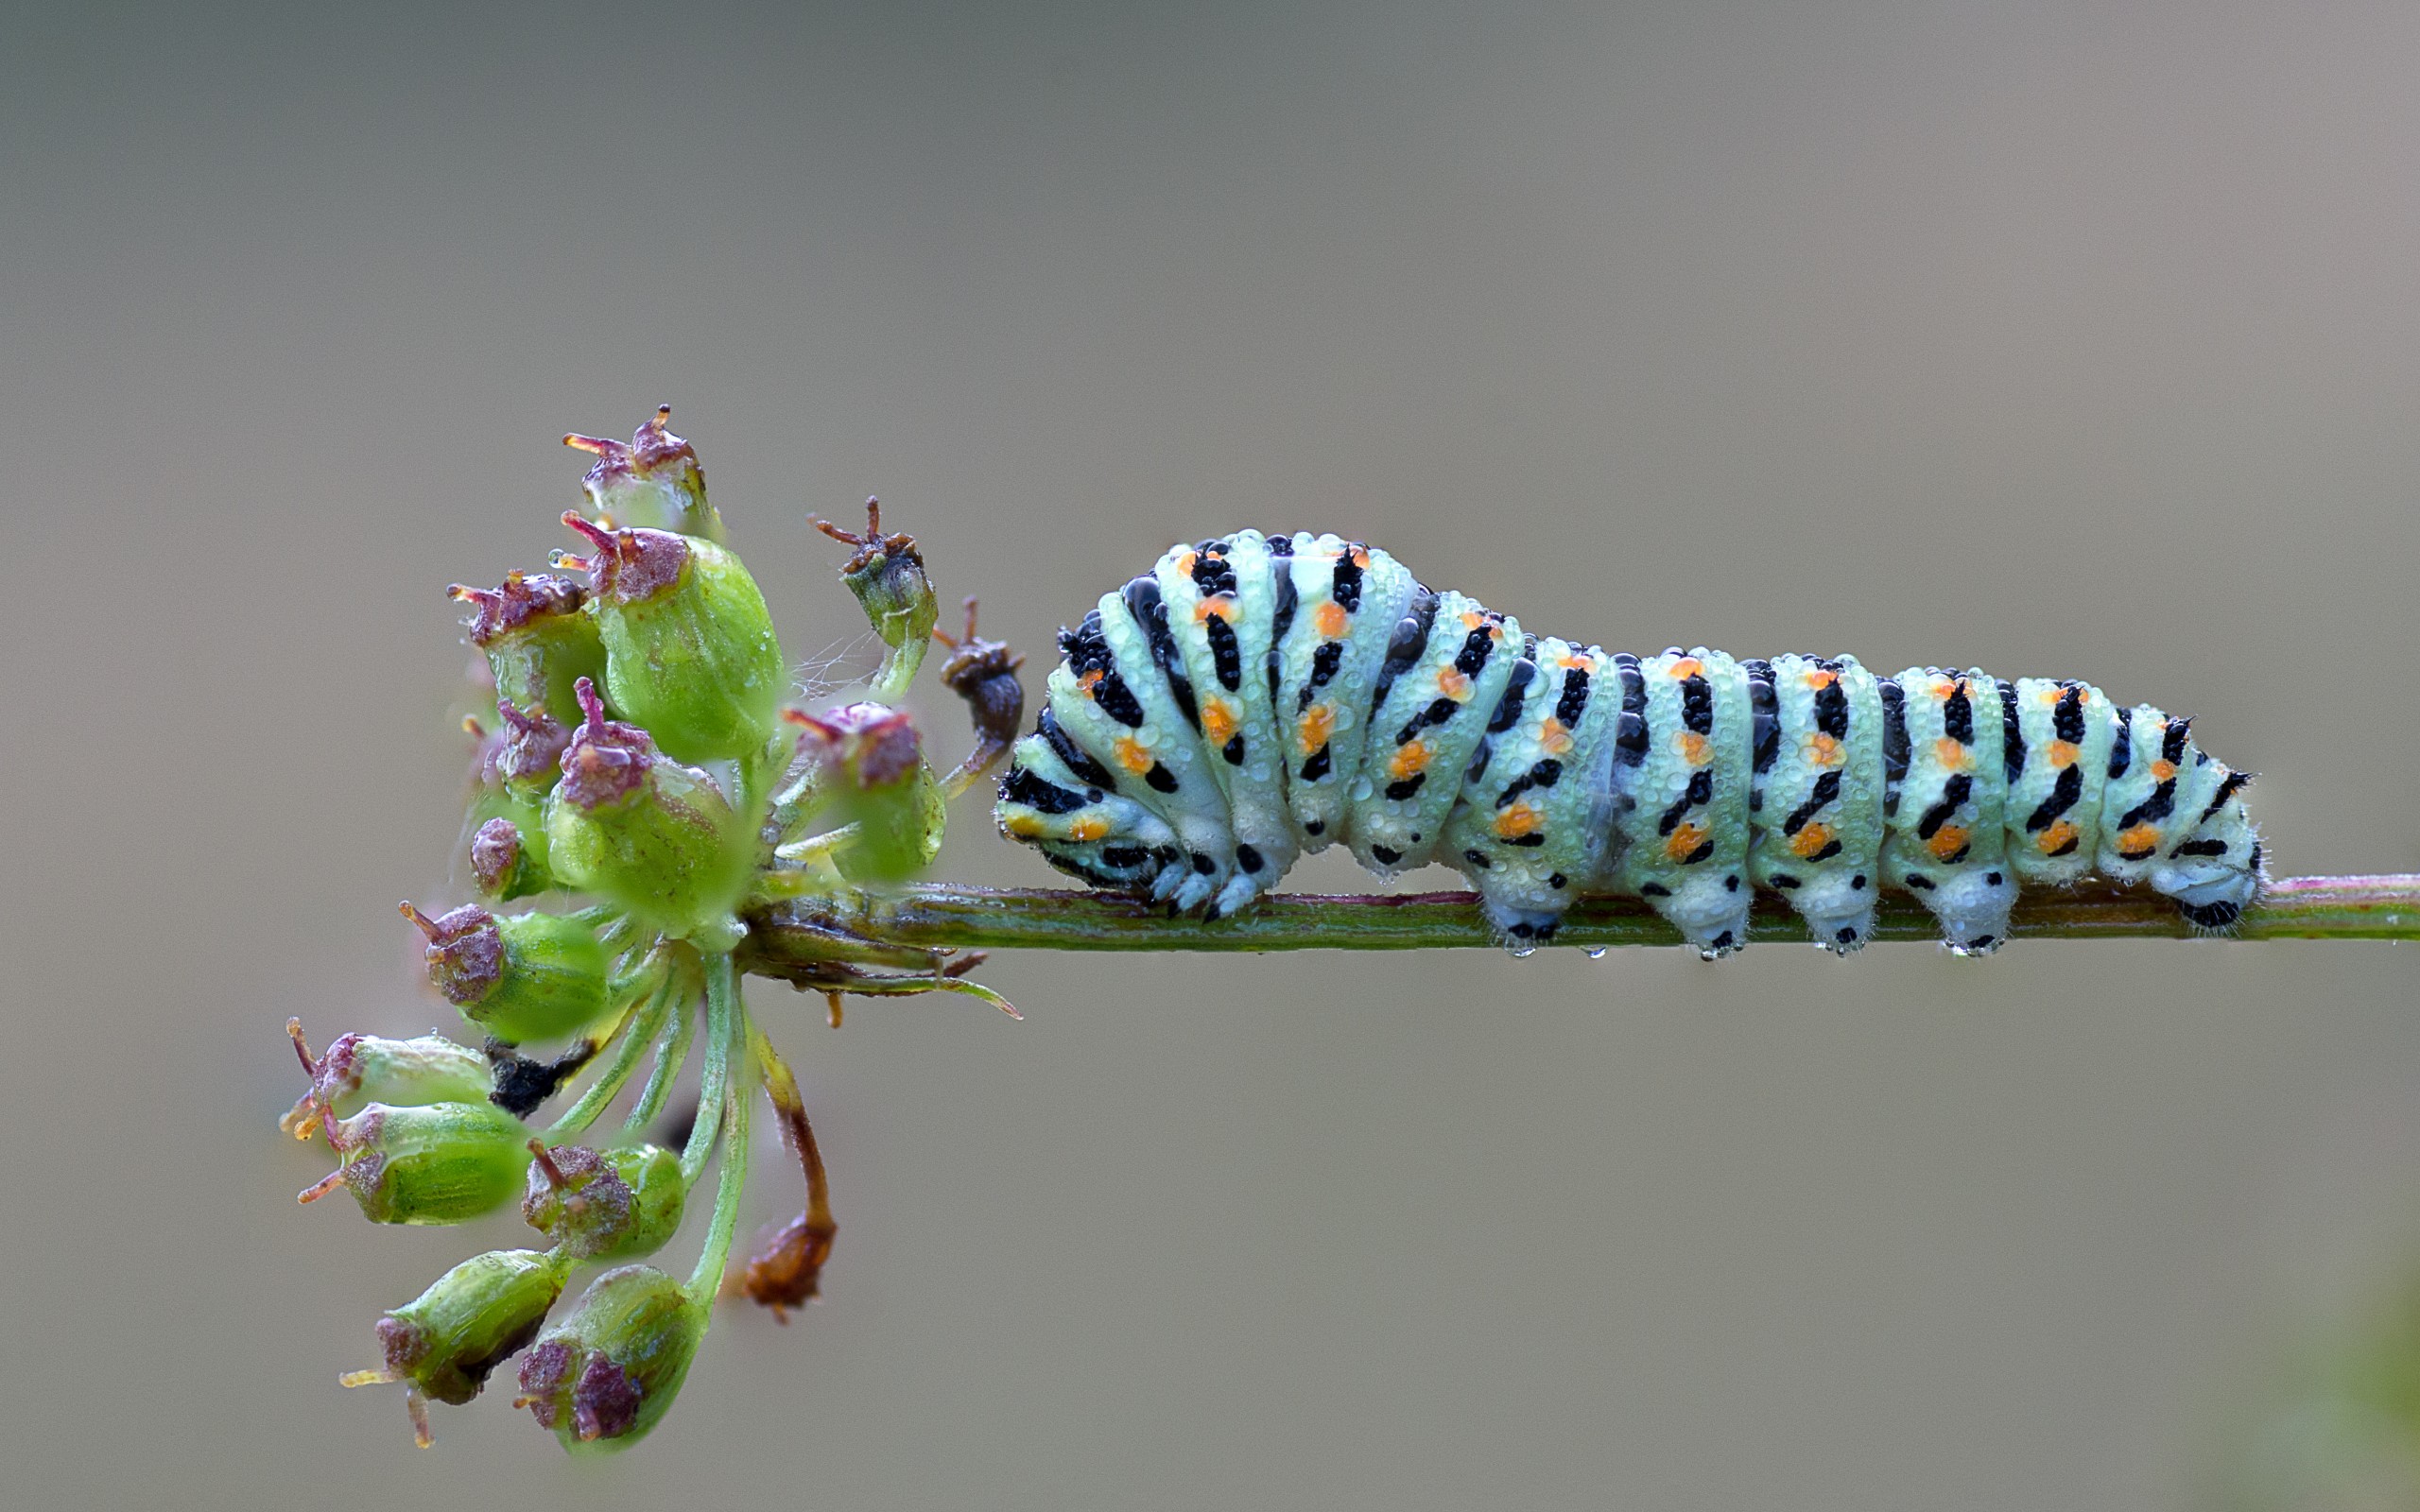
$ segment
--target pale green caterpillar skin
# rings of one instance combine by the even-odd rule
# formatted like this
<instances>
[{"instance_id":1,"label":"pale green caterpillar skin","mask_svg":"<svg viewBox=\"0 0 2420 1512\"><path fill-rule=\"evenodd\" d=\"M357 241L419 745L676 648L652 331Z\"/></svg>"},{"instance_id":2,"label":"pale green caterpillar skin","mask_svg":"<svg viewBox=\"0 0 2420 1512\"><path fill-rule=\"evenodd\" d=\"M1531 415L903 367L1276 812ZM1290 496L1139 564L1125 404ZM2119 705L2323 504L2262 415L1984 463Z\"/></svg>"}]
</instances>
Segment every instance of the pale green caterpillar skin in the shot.
<instances>
[{"instance_id":1,"label":"pale green caterpillar skin","mask_svg":"<svg viewBox=\"0 0 2420 1512\"><path fill-rule=\"evenodd\" d=\"M2250 779L2200 752L2185 721L2147 705L2120 710L2090 684L1918 668L1880 679L1851 658L1778 657L1746 662L1703 647L1643 659L1523 634L1518 623L1456 593L1431 593L1384 552L1329 535L1240 533L1171 551L1066 632L1035 732L1016 745L996 811L1003 831L1085 882L1223 916L1273 886L1297 855L1340 841L1382 875L1439 861L1467 876L1494 926L1516 948L1547 939L1579 892L1639 895L1711 959L1744 945L1754 891L1775 890L1800 912L1817 943L1845 954L1871 935L1879 888L1905 889L1930 907L1953 949L1979 954L2002 942L2019 887L2069 885L2093 874L2170 895L2198 927L2224 930L2259 893L2262 847L2238 796Z\"/></svg>"}]
</instances>

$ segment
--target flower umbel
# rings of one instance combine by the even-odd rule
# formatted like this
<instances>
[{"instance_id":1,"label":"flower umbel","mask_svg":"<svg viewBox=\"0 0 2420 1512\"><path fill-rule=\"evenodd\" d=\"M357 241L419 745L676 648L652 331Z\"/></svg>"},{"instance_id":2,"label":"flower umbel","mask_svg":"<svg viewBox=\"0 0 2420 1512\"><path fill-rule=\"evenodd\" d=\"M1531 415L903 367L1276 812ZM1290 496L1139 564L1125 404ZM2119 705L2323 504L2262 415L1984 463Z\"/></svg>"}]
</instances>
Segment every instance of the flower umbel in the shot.
<instances>
[{"instance_id":1,"label":"flower umbel","mask_svg":"<svg viewBox=\"0 0 2420 1512\"><path fill-rule=\"evenodd\" d=\"M934 636L934 592L913 540L883 532L873 504L865 536L829 530L858 549L843 575L889 651L870 696L798 720L805 734L785 739L780 706L790 679L757 582L728 546L693 446L668 430L665 407L626 442L568 436L596 459L582 480L589 509L562 516L588 554L554 558L563 575L510 572L496 588L452 587L492 678L496 724L464 721L476 745L458 874L487 904L401 909L422 934L428 981L485 1043L344 1034L319 1056L288 1023L310 1087L281 1125L302 1140L324 1135L337 1167L301 1194L306 1203L344 1188L374 1223L457 1225L519 1202L546 1247L492 1251L464 1261L378 1323L382 1364L343 1377L345 1384L401 1383L419 1442L428 1443L427 1402L468 1402L496 1367L521 1352L519 1400L570 1450L624 1448L650 1432L677 1396L721 1293L747 1178L750 1108L763 1087L807 1177L807 1204L746 1267L742 1289L777 1314L818 1297L834 1233L822 1168L793 1075L746 1012L732 954L748 937L742 915L771 898L807 899L853 878L898 880L928 862L940 841L945 804L1013 738L1022 704L1014 654L972 633L954 643L944 680L973 711L977 745L945 784L931 772L913 719L895 705ZM981 956L884 948L841 933L802 983L838 998L952 991L1002 1001L962 976ZM580 1267L640 1260L675 1239L708 1170L717 1175L703 1246L686 1281L643 1263L604 1271L550 1329L544 1320ZM645 1142L696 1053L697 1113L679 1150ZM588 1130L618 1108L620 1132Z\"/></svg>"}]
</instances>

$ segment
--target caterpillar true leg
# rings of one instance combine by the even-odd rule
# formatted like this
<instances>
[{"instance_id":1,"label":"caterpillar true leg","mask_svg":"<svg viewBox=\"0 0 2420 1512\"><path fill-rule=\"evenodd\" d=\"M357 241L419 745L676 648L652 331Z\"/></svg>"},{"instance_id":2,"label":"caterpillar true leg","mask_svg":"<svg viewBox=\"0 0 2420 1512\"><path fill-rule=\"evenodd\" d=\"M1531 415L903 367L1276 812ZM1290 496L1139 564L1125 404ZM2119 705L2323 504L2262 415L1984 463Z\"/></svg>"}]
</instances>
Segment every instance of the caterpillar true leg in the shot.
<instances>
[{"instance_id":1,"label":"caterpillar true leg","mask_svg":"<svg viewBox=\"0 0 2420 1512\"><path fill-rule=\"evenodd\" d=\"M1367 868L1387 874L1439 859L1465 873L1495 928L1516 948L1549 939L1574 895L1606 889L1640 895L1711 959L1743 945L1754 888L1776 890L1800 912L1817 944L1845 954L1869 936L1881 886L1909 890L1935 913L1952 948L1981 954L2001 943L2019 887L2067 885L2094 873L2170 895L2197 926L2223 930L2259 892L2262 849L2238 796L2250 779L2198 750L2188 725L2147 705L2120 710L2090 684L1918 667L1880 679L1853 659L1786 655L1745 662L1703 647L1641 659L1524 634L1516 622L1458 593L1426 590L1386 553L1336 536L1242 532L1173 550L1066 632L1035 732L1017 742L996 810L1003 829L1080 880L1216 914L1242 907L1275 884L1299 853L1343 841Z\"/></svg>"}]
</instances>

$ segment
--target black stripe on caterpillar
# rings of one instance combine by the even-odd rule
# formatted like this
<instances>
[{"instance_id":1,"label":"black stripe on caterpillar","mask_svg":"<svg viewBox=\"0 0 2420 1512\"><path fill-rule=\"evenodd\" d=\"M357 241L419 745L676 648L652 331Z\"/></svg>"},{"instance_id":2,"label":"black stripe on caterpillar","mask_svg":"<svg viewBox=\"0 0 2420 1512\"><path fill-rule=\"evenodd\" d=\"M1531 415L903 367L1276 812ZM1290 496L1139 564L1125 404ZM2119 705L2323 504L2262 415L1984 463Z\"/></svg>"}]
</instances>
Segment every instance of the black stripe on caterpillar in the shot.
<instances>
[{"instance_id":1,"label":"black stripe on caterpillar","mask_svg":"<svg viewBox=\"0 0 2420 1512\"><path fill-rule=\"evenodd\" d=\"M2187 721L2147 705L2120 709L2089 683L1919 668L1879 679L1852 659L1786 655L1742 662L1705 647L1642 658L1524 634L1515 621L1457 593L1429 591L1385 552L1330 535L1240 533L1173 549L1065 631L1035 732L1017 743L995 812L1002 830L1081 881L1223 916L1273 886L1299 854L1342 841L1369 869L1387 875L1436 860L1464 872L1498 933L1516 949L1549 939L1573 896L1595 889L1641 896L1710 959L1744 944L1754 889L1775 890L1798 910L1818 944L1846 954L1871 934L1878 887L1910 891L1937 916L1953 949L1987 953L2004 939L2016 890L2099 876L2169 895L2196 926L2223 931L2259 893L2263 850L2239 798L2249 779L2199 750Z\"/></svg>"}]
</instances>

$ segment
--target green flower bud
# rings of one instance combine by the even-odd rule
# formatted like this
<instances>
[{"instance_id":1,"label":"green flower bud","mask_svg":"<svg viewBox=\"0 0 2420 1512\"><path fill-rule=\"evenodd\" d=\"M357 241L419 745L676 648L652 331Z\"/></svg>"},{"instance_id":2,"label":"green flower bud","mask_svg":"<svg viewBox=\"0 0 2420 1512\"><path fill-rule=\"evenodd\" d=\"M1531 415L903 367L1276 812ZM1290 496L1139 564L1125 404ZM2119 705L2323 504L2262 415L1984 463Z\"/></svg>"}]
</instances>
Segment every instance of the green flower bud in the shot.
<instances>
[{"instance_id":1,"label":"green flower bud","mask_svg":"<svg viewBox=\"0 0 2420 1512\"><path fill-rule=\"evenodd\" d=\"M416 1299L388 1314L375 1329L386 1360L383 1367L349 1373L339 1379L345 1387L399 1382L406 1386L406 1405L420 1448L431 1444L426 1400L462 1405L476 1397L494 1367L534 1339L567 1279L567 1260L532 1249L480 1254L450 1269Z\"/></svg>"},{"instance_id":2,"label":"green flower bud","mask_svg":"<svg viewBox=\"0 0 2420 1512\"><path fill-rule=\"evenodd\" d=\"M406 902L400 907L429 941L424 953L431 980L469 1023L510 1044L572 1036L602 1017L608 1008L609 957L590 926L568 918L534 912L502 918L471 904L431 919Z\"/></svg>"},{"instance_id":3,"label":"green flower bud","mask_svg":"<svg viewBox=\"0 0 2420 1512\"><path fill-rule=\"evenodd\" d=\"M877 498L867 500L868 525L864 533L850 532L821 519L813 522L826 536L858 549L839 570L843 583L858 600L875 632L890 651L872 683L877 697L895 697L905 691L922 662L938 619L938 601L913 538L903 533L883 534Z\"/></svg>"},{"instance_id":4,"label":"green flower bud","mask_svg":"<svg viewBox=\"0 0 2420 1512\"><path fill-rule=\"evenodd\" d=\"M945 816L944 797L921 754L921 738L908 712L876 703L854 703L816 715L786 710L784 718L801 727L800 754L813 771L815 789L830 818L858 827L855 842L834 852L834 859L843 875L854 881L896 881L922 869L938 850Z\"/></svg>"},{"instance_id":5,"label":"green flower bud","mask_svg":"<svg viewBox=\"0 0 2420 1512\"><path fill-rule=\"evenodd\" d=\"M722 522L707 500L701 469L691 443L666 430L671 406L664 404L638 429L630 444L574 434L565 436L564 444L598 456L582 480L596 519L610 528L631 527L666 530L719 542L724 539Z\"/></svg>"},{"instance_id":6,"label":"green flower bud","mask_svg":"<svg viewBox=\"0 0 2420 1512\"><path fill-rule=\"evenodd\" d=\"M740 936L732 912L746 885L752 854L742 826L720 791L705 774L660 757L646 730L607 718L591 684L584 679L577 685L587 715L564 757L563 775L547 802L548 861L559 880L617 904L634 918L668 936L697 938L706 949L726 949Z\"/></svg>"},{"instance_id":7,"label":"green flower bud","mask_svg":"<svg viewBox=\"0 0 2420 1512\"><path fill-rule=\"evenodd\" d=\"M405 1106L372 1103L351 1118L332 1123L323 1110L322 1122L341 1162L337 1170L300 1194L302 1202L316 1201L340 1185L350 1189L372 1222L446 1226L470 1220L501 1207L522 1188L529 1158L527 1127L504 1110L483 1101Z\"/></svg>"},{"instance_id":8,"label":"green flower bud","mask_svg":"<svg viewBox=\"0 0 2420 1512\"><path fill-rule=\"evenodd\" d=\"M883 534L877 498L867 500L868 524L864 533L847 531L828 522L816 520L817 528L836 541L858 548L840 569L841 580L857 599L878 637L890 647L920 646L929 639L938 622L938 601L914 539L904 533Z\"/></svg>"},{"instance_id":9,"label":"green flower bud","mask_svg":"<svg viewBox=\"0 0 2420 1512\"><path fill-rule=\"evenodd\" d=\"M571 1313L544 1332L521 1365L518 1405L529 1406L541 1426L553 1430L567 1450L624 1448L650 1431L676 1397L708 1322L705 1309L693 1303L676 1279L651 1266L631 1265L609 1271L591 1283Z\"/></svg>"},{"instance_id":10,"label":"green flower bud","mask_svg":"<svg viewBox=\"0 0 2420 1512\"><path fill-rule=\"evenodd\" d=\"M342 1035L316 1058L311 1055L298 1019L288 1019L287 1031L312 1085L280 1125L298 1139L309 1139L325 1122L349 1117L374 1101L393 1106L421 1106L442 1102L476 1103L491 1095L491 1065L481 1054L434 1034L405 1040L355 1034Z\"/></svg>"},{"instance_id":11,"label":"green flower bud","mask_svg":"<svg viewBox=\"0 0 2420 1512\"><path fill-rule=\"evenodd\" d=\"M674 1236L682 1220L686 1194L676 1153L653 1144L602 1151L574 1144L550 1150L533 1141L533 1159L521 1209L527 1224L543 1232L566 1255L582 1262L631 1259L652 1253Z\"/></svg>"},{"instance_id":12,"label":"green flower bud","mask_svg":"<svg viewBox=\"0 0 2420 1512\"><path fill-rule=\"evenodd\" d=\"M650 528L605 531L574 512L562 519L596 549L593 558L558 557L558 565L591 573L596 586L593 610L606 653L605 688L615 711L648 730L668 754L683 762L751 758L760 755L774 728L776 707L787 684L786 669L760 590L737 558L713 542Z\"/></svg>"},{"instance_id":13,"label":"green flower bud","mask_svg":"<svg viewBox=\"0 0 2420 1512\"><path fill-rule=\"evenodd\" d=\"M531 713L545 713L566 729L579 717L572 688L579 677L596 675L604 667L605 656L595 620L584 610L586 593L578 584L547 575L529 576L514 571L493 591L455 585L448 589L450 596L476 609L465 625L472 640L488 657L499 700Z\"/></svg>"}]
</instances>

